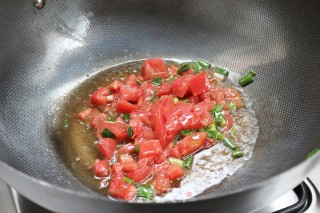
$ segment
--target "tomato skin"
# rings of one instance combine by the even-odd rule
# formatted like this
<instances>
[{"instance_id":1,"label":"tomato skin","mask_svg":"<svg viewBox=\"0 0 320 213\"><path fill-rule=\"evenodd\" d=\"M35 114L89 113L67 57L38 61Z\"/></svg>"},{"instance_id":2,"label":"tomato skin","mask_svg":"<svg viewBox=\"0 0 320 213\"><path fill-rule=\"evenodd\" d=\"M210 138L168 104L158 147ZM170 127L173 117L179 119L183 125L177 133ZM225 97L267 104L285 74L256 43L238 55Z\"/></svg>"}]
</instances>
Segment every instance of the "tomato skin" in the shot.
<instances>
[{"instance_id":1,"label":"tomato skin","mask_svg":"<svg viewBox=\"0 0 320 213\"><path fill-rule=\"evenodd\" d=\"M88 108L78 113L78 116L79 120L84 121L89 117L94 110L92 109L94 108Z\"/></svg>"},{"instance_id":2,"label":"tomato skin","mask_svg":"<svg viewBox=\"0 0 320 213\"><path fill-rule=\"evenodd\" d=\"M167 170L167 175L170 180L176 180L183 177L184 175L184 171L182 167L174 163L173 162Z\"/></svg>"},{"instance_id":3,"label":"tomato skin","mask_svg":"<svg viewBox=\"0 0 320 213\"><path fill-rule=\"evenodd\" d=\"M97 136L100 138L103 136L101 135L104 129L107 128L114 134L116 139L121 140L123 140L127 138L127 134L125 130L123 129L121 124L117 123L113 123L105 121L102 121L101 123L100 121L97 127Z\"/></svg>"},{"instance_id":4,"label":"tomato skin","mask_svg":"<svg viewBox=\"0 0 320 213\"><path fill-rule=\"evenodd\" d=\"M94 168L93 166L94 172L94 174L99 177L108 177L110 172L109 166L109 162L108 160L104 160L96 159L94 163Z\"/></svg>"},{"instance_id":5,"label":"tomato skin","mask_svg":"<svg viewBox=\"0 0 320 213\"><path fill-rule=\"evenodd\" d=\"M101 138L98 143L99 152L101 153L103 157L109 160L113 157L116 149L117 143L114 139L108 138Z\"/></svg>"},{"instance_id":6,"label":"tomato skin","mask_svg":"<svg viewBox=\"0 0 320 213\"><path fill-rule=\"evenodd\" d=\"M196 96L209 91L211 87L210 81L206 72L207 71L202 71L202 72L196 75L189 81L190 85L191 92Z\"/></svg>"},{"instance_id":7,"label":"tomato skin","mask_svg":"<svg viewBox=\"0 0 320 213\"><path fill-rule=\"evenodd\" d=\"M142 92L141 91L138 87L134 86L124 85L120 87L120 95L121 99L128 101L130 101L137 102L140 98L142 96Z\"/></svg>"},{"instance_id":8,"label":"tomato skin","mask_svg":"<svg viewBox=\"0 0 320 213\"><path fill-rule=\"evenodd\" d=\"M100 88L94 92L91 96L91 103L94 105L99 106L103 106L107 104L107 100L106 95L107 97L109 93L107 88L106 87L102 87Z\"/></svg>"},{"instance_id":9,"label":"tomato skin","mask_svg":"<svg viewBox=\"0 0 320 213\"><path fill-rule=\"evenodd\" d=\"M189 135L187 136L181 140L180 140L176 146L179 150L182 156L185 156L190 154L196 151L201 148L204 144L207 134L204 132L196 132Z\"/></svg>"},{"instance_id":10,"label":"tomato skin","mask_svg":"<svg viewBox=\"0 0 320 213\"><path fill-rule=\"evenodd\" d=\"M140 142L139 149L138 158L139 160L145 158L149 157L154 158L160 154L162 153L162 148L160 143L159 140L148 140L150 141L145 141L141 143Z\"/></svg>"},{"instance_id":11,"label":"tomato skin","mask_svg":"<svg viewBox=\"0 0 320 213\"><path fill-rule=\"evenodd\" d=\"M124 182L123 177L122 175L117 175L110 182L108 191L111 196L118 198L123 199L127 201L130 201L134 199L137 191L137 187L131 184Z\"/></svg>"},{"instance_id":12,"label":"tomato skin","mask_svg":"<svg viewBox=\"0 0 320 213\"><path fill-rule=\"evenodd\" d=\"M132 104L125 100L121 99L121 101L120 99L116 106L116 109L118 113L130 113L136 110L137 110L137 106Z\"/></svg>"},{"instance_id":13,"label":"tomato skin","mask_svg":"<svg viewBox=\"0 0 320 213\"><path fill-rule=\"evenodd\" d=\"M148 80L152 79L156 77L164 78L168 78L169 76L165 63L162 59L158 58L154 58L145 60L142 66L141 74L144 79L144 80Z\"/></svg>"}]
</instances>

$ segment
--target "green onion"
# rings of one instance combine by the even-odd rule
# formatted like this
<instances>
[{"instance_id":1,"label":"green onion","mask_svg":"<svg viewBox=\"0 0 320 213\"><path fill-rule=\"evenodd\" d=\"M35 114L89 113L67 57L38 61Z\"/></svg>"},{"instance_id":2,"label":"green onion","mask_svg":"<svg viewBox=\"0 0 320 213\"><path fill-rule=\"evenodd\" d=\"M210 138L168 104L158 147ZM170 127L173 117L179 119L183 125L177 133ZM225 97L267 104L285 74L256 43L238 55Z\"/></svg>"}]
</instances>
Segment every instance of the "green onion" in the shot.
<instances>
[{"instance_id":1,"label":"green onion","mask_svg":"<svg viewBox=\"0 0 320 213\"><path fill-rule=\"evenodd\" d=\"M181 130L180 133L181 135L186 136L187 136L197 131L195 130Z\"/></svg>"},{"instance_id":2,"label":"green onion","mask_svg":"<svg viewBox=\"0 0 320 213\"><path fill-rule=\"evenodd\" d=\"M180 165L182 167L184 167L184 161L176 158L170 157L167 159L172 163Z\"/></svg>"},{"instance_id":3,"label":"green onion","mask_svg":"<svg viewBox=\"0 0 320 213\"><path fill-rule=\"evenodd\" d=\"M221 133L216 130L208 129L204 129L204 131L208 133L208 137L213 139L217 139L217 140L221 141L223 140L225 136Z\"/></svg>"},{"instance_id":4,"label":"green onion","mask_svg":"<svg viewBox=\"0 0 320 213\"><path fill-rule=\"evenodd\" d=\"M106 120L110 122L115 122L115 118L111 117L110 117Z\"/></svg>"},{"instance_id":5,"label":"green onion","mask_svg":"<svg viewBox=\"0 0 320 213\"><path fill-rule=\"evenodd\" d=\"M158 94L157 96L157 91L155 91L153 96L150 100L151 103L155 102L155 99L156 101Z\"/></svg>"},{"instance_id":6,"label":"green onion","mask_svg":"<svg viewBox=\"0 0 320 213\"><path fill-rule=\"evenodd\" d=\"M128 113L124 113L126 114L122 114L122 116L125 122L128 123L130 119L130 114Z\"/></svg>"},{"instance_id":7,"label":"green onion","mask_svg":"<svg viewBox=\"0 0 320 213\"><path fill-rule=\"evenodd\" d=\"M135 152L138 153L139 153L139 146L135 146L134 149Z\"/></svg>"},{"instance_id":8,"label":"green onion","mask_svg":"<svg viewBox=\"0 0 320 213\"><path fill-rule=\"evenodd\" d=\"M227 146L229 149L234 150L237 148L237 145L228 138L226 137L224 137L223 141L226 147Z\"/></svg>"},{"instance_id":9,"label":"green onion","mask_svg":"<svg viewBox=\"0 0 320 213\"><path fill-rule=\"evenodd\" d=\"M188 99L184 99L183 102L186 103L190 103L190 100Z\"/></svg>"},{"instance_id":10,"label":"green onion","mask_svg":"<svg viewBox=\"0 0 320 213\"><path fill-rule=\"evenodd\" d=\"M255 78L256 74L253 70L249 70L247 74L241 78L239 80L239 84L243 87L248 85L254 81L254 76Z\"/></svg>"},{"instance_id":11,"label":"green onion","mask_svg":"<svg viewBox=\"0 0 320 213\"><path fill-rule=\"evenodd\" d=\"M200 65L202 67L202 71L203 69L207 69L211 68L211 64L207 62L202 60L198 60L196 63Z\"/></svg>"},{"instance_id":12,"label":"green onion","mask_svg":"<svg viewBox=\"0 0 320 213\"><path fill-rule=\"evenodd\" d=\"M243 157L243 151L238 149L234 149L236 150L232 150L232 154L231 154L233 158L236 158Z\"/></svg>"},{"instance_id":13,"label":"green onion","mask_svg":"<svg viewBox=\"0 0 320 213\"><path fill-rule=\"evenodd\" d=\"M128 127L127 135L130 139L133 135L133 130L131 126Z\"/></svg>"},{"instance_id":14,"label":"green onion","mask_svg":"<svg viewBox=\"0 0 320 213\"><path fill-rule=\"evenodd\" d=\"M160 86L162 82L162 78L157 77L152 80L152 84L156 86Z\"/></svg>"},{"instance_id":15,"label":"green onion","mask_svg":"<svg viewBox=\"0 0 320 213\"><path fill-rule=\"evenodd\" d=\"M213 123L209 125L207 129L215 131L217 131L216 127L217 126Z\"/></svg>"},{"instance_id":16,"label":"green onion","mask_svg":"<svg viewBox=\"0 0 320 213\"><path fill-rule=\"evenodd\" d=\"M190 68L191 64L189 63L185 63L187 64L184 64L179 68L177 72L180 73L181 73L188 70Z\"/></svg>"},{"instance_id":17,"label":"green onion","mask_svg":"<svg viewBox=\"0 0 320 213\"><path fill-rule=\"evenodd\" d=\"M176 78L175 76L171 76L168 80L171 84Z\"/></svg>"},{"instance_id":18,"label":"green onion","mask_svg":"<svg viewBox=\"0 0 320 213\"><path fill-rule=\"evenodd\" d=\"M123 176L124 183L125 182L130 184L134 184L134 181L131 179L127 177Z\"/></svg>"},{"instance_id":19,"label":"green onion","mask_svg":"<svg viewBox=\"0 0 320 213\"><path fill-rule=\"evenodd\" d=\"M191 169L193 162L193 158L195 158L191 155L187 157L186 157L184 161L184 168L189 169Z\"/></svg>"},{"instance_id":20,"label":"green onion","mask_svg":"<svg viewBox=\"0 0 320 213\"><path fill-rule=\"evenodd\" d=\"M102 132L102 137L107 138L115 138L115 135L107 128L105 128Z\"/></svg>"},{"instance_id":21,"label":"green onion","mask_svg":"<svg viewBox=\"0 0 320 213\"><path fill-rule=\"evenodd\" d=\"M195 62L197 63L192 64L192 67L194 71L194 74L196 74L200 72L201 70L202 72L202 67L199 63Z\"/></svg>"},{"instance_id":22,"label":"green onion","mask_svg":"<svg viewBox=\"0 0 320 213\"><path fill-rule=\"evenodd\" d=\"M175 104L179 102L179 100L176 96L174 99L173 97L173 100Z\"/></svg>"},{"instance_id":23,"label":"green onion","mask_svg":"<svg viewBox=\"0 0 320 213\"><path fill-rule=\"evenodd\" d=\"M216 67L215 70L216 73L223 75L223 76L228 77L229 73L230 72L226 70L218 67Z\"/></svg>"},{"instance_id":24,"label":"green onion","mask_svg":"<svg viewBox=\"0 0 320 213\"><path fill-rule=\"evenodd\" d=\"M138 78L136 81L138 84L139 85L143 84L142 83Z\"/></svg>"},{"instance_id":25,"label":"green onion","mask_svg":"<svg viewBox=\"0 0 320 213\"><path fill-rule=\"evenodd\" d=\"M174 141L174 145L176 145L179 140L181 140L181 136L179 132L175 137L173 143Z\"/></svg>"},{"instance_id":26,"label":"green onion","mask_svg":"<svg viewBox=\"0 0 320 213\"><path fill-rule=\"evenodd\" d=\"M234 125L231 129L232 134L235 135L237 134L237 130L235 126Z\"/></svg>"},{"instance_id":27,"label":"green onion","mask_svg":"<svg viewBox=\"0 0 320 213\"><path fill-rule=\"evenodd\" d=\"M225 119L221 113L218 113L215 117L215 123L219 126L223 127L227 125L225 124L227 124Z\"/></svg>"},{"instance_id":28,"label":"green onion","mask_svg":"<svg viewBox=\"0 0 320 213\"><path fill-rule=\"evenodd\" d=\"M150 200L154 194L154 191L150 184L147 184L143 185L138 185L137 192L137 197L142 197L146 199Z\"/></svg>"},{"instance_id":29,"label":"green onion","mask_svg":"<svg viewBox=\"0 0 320 213\"><path fill-rule=\"evenodd\" d=\"M64 119L64 123L63 127L66 128L68 128L68 114L66 114Z\"/></svg>"},{"instance_id":30,"label":"green onion","mask_svg":"<svg viewBox=\"0 0 320 213\"><path fill-rule=\"evenodd\" d=\"M314 148L307 156L307 158L309 158L316 154L320 149L318 148Z\"/></svg>"},{"instance_id":31,"label":"green onion","mask_svg":"<svg viewBox=\"0 0 320 213\"><path fill-rule=\"evenodd\" d=\"M222 105L218 104L216 104L211 110L210 112L213 114L214 113L222 112L223 108Z\"/></svg>"},{"instance_id":32,"label":"green onion","mask_svg":"<svg viewBox=\"0 0 320 213\"><path fill-rule=\"evenodd\" d=\"M236 107L235 103L231 102L227 102L227 104L230 110L232 110L236 108Z\"/></svg>"}]
</instances>

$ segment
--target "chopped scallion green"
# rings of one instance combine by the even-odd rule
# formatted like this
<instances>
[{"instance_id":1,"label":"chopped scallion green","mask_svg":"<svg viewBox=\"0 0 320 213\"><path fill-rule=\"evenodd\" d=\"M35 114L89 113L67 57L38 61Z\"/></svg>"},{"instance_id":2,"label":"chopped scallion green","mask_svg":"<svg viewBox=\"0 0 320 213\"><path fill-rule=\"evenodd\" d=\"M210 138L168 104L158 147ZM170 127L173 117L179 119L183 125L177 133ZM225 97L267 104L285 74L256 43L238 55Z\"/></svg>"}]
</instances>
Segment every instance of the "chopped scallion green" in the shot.
<instances>
[{"instance_id":1,"label":"chopped scallion green","mask_svg":"<svg viewBox=\"0 0 320 213\"><path fill-rule=\"evenodd\" d=\"M162 82L162 78L157 77L152 80L152 84L156 86L160 86Z\"/></svg>"},{"instance_id":2,"label":"chopped scallion green","mask_svg":"<svg viewBox=\"0 0 320 213\"><path fill-rule=\"evenodd\" d=\"M139 85L143 84L142 83L138 78L136 81L138 84Z\"/></svg>"},{"instance_id":3,"label":"chopped scallion green","mask_svg":"<svg viewBox=\"0 0 320 213\"><path fill-rule=\"evenodd\" d=\"M63 127L66 128L68 128L68 114L66 114L64 119L64 123Z\"/></svg>"},{"instance_id":4,"label":"chopped scallion green","mask_svg":"<svg viewBox=\"0 0 320 213\"><path fill-rule=\"evenodd\" d=\"M179 132L175 137L173 143L174 141L174 145L176 145L176 144L180 139L181 141L181 135Z\"/></svg>"},{"instance_id":5,"label":"chopped scallion green","mask_svg":"<svg viewBox=\"0 0 320 213\"><path fill-rule=\"evenodd\" d=\"M171 84L176 78L175 76L171 76L168 80Z\"/></svg>"},{"instance_id":6,"label":"chopped scallion green","mask_svg":"<svg viewBox=\"0 0 320 213\"><path fill-rule=\"evenodd\" d=\"M191 155L187 157L186 157L184 161L184 168L189 169L191 169L193 162L193 158L195 158Z\"/></svg>"},{"instance_id":7,"label":"chopped scallion green","mask_svg":"<svg viewBox=\"0 0 320 213\"><path fill-rule=\"evenodd\" d=\"M195 130L181 130L180 133L181 135L186 136L187 136L197 131Z\"/></svg>"},{"instance_id":8,"label":"chopped scallion green","mask_svg":"<svg viewBox=\"0 0 320 213\"><path fill-rule=\"evenodd\" d=\"M227 104L230 110L232 110L236 108L236 107L235 103L231 102L227 102Z\"/></svg>"},{"instance_id":9,"label":"chopped scallion green","mask_svg":"<svg viewBox=\"0 0 320 213\"><path fill-rule=\"evenodd\" d=\"M150 184L140 185L141 184L137 185L137 197L142 197L148 200L150 200L154 195L154 191Z\"/></svg>"},{"instance_id":10,"label":"chopped scallion green","mask_svg":"<svg viewBox=\"0 0 320 213\"><path fill-rule=\"evenodd\" d=\"M218 67L216 67L215 70L216 73L223 75L223 76L228 77L229 73L230 72L226 70Z\"/></svg>"},{"instance_id":11,"label":"chopped scallion green","mask_svg":"<svg viewBox=\"0 0 320 213\"><path fill-rule=\"evenodd\" d=\"M198 60L196 63L200 65L202 70L204 69L208 69L211 68L211 64L203 60Z\"/></svg>"},{"instance_id":12,"label":"chopped scallion green","mask_svg":"<svg viewBox=\"0 0 320 213\"><path fill-rule=\"evenodd\" d=\"M130 139L133 135L133 130L131 126L128 127L127 135Z\"/></svg>"},{"instance_id":13,"label":"chopped scallion green","mask_svg":"<svg viewBox=\"0 0 320 213\"><path fill-rule=\"evenodd\" d=\"M156 98L157 100L158 94L157 96L157 91L155 91L153 96L150 100L151 103L155 102Z\"/></svg>"},{"instance_id":14,"label":"chopped scallion green","mask_svg":"<svg viewBox=\"0 0 320 213\"><path fill-rule=\"evenodd\" d=\"M167 159L172 163L180 165L182 167L184 167L184 161L176 158L170 157Z\"/></svg>"},{"instance_id":15,"label":"chopped scallion green","mask_svg":"<svg viewBox=\"0 0 320 213\"><path fill-rule=\"evenodd\" d=\"M105 128L102 132L102 137L107 138L115 138L115 135L107 128Z\"/></svg>"},{"instance_id":16,"label":"chopped scallion green","mask_svg":"<svg viewBox=\"0 0 320 213\"><path fill-rule=\"evenodd\" d=\"M176 96L174 99L173 97L173 100L175 104L179 102L179 100Z\"/></svg>"},{"instance_id":17,"label":"chopped scallion green","mask_svg":"<svg viewBox=\"0 0 320 213\"><path fill-rule=\"evenodd\" d=\"M229 149L234 150L237 148L237 145L228 138L226 137L224 137L223 141L226 147L227 146Z\"/></svg>"},{"instance_id":18,"label":"chopped scallion green","mask_svg":"<svg viewBox=\"0 0 320 213\"><path fill-rule=\"evenodd\" d=\"M115 118L114 117L110 117L106 120L108 120L108 122L115 122Z\"/></svg>"},{"instance_id":19,"label":"chopped scallion green","mask_svg":"<svg viewBox=\"0 0 320 213\"><path fill-rule=\"evenodd\" d=\"M186 103L190 103L190 100L188 99L184 99L183 102Z\"/></svg>"},{"instance_id":20,"label":"chopped scallion green","mask_svg":"<svg viewBox=\"0 0 320 213\"><path fill-rule=\"evenodd\" d=\"M184 64L179 68L177 72L180 73L181 73L188 70L190 68L191 64L192 63L188 63Z\"/></svg>"},{"instance_id":21,"label":"chopped scallion green","mask_svg":"<svg viewBox=\"0 0 320 213\"><path fill-rule=\"evenodd\" d=\"M123 176L124 183L125 182L130 184L134 184L134 181L131 179L127 177Z\"/></svg>"},{"instance_id":22,"label":"chopped scallion green","mask_svg":"<svg viewBox=\"0 0 320 213\"><path fill-rule=\"evenodd\" d=\"M125 122L128 123L130 119L130 114L128 113L124 113L126 114L122 114L122 116Z\"/></svg>"},{"instance_id":23,"label":"chopped scallion green","mask_svg":"<svg viewBox=\"0 0 320 213\"><path fill-rule=\"evenodd\" d=\"M239 84L243 87L248 85L254 81L254 78L256 75L255 71L251 70L249 70L246 75L239 79Z\"/></svg>"},{"instance_id":24,"label":"chopped scallion green","mask_svg":"<svg viewBox=\"0 0 320 213\"><path fill-rule=\"evenodd\" d=\"M319 148L315 148L306 156L309 158L316 154L320 149Z\"/></svg>"},{"instance_id":25,"label":"chopped scallion green","mask_svg":"<svg viewBox=\"0 0 320 213\"><path fill-rule=\"evenodd\" d=\"M138 153L139 153L139 146L135 146L134 149L135 152Z\"/></svg>"},{"instance_id":26,"label":"chopped scallion green","mask_svg":"<svg viewBox=\"0 0 320 213\"><path fill-rule=\"evenodd\" d=\"M231 153L232 157L235 158L243 157L243 151L239 149L234 149L236 150L232 150Z\"/></svg>"}]
</instances>

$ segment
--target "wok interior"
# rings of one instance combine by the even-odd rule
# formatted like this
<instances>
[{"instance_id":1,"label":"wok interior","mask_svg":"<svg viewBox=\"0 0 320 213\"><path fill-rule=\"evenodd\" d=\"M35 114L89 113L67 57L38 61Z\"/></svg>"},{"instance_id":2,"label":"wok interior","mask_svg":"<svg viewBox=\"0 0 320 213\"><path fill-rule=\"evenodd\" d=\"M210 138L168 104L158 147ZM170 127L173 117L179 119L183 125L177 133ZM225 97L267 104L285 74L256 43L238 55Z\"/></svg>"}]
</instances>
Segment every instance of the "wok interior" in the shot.
<instances>
[{"instance_id":1,"label":"wok interior","mask_svg":"<svg viewBox=\"0 0 320 213\"><path fill-rule=\"evenodd\" d=\"M256 81L245 89L254 104L260 130L252 159L220 186L206 191L202 196L217 197L268 179L291 168L306 159L307 154L315 147L320 147L320 134L318 130L320 117L320 33L320 2L311 0L305 1L169 1L101 1L92 2L84 1L48 1L44 9L38 10L27 2L3 2L0 23L1 28L0 99L0 159L11 166L31 176L64 188L91 194L96 194L77 179L65 165L62 156L65 152L58 151L55 144L53 124L62 97L86 77L87 73L92 74L109 66L130 60L152 57L173 58L185 60L195 60L200 58L242 74L253 68L257 73Z\"/></svg>"}]
</instances>

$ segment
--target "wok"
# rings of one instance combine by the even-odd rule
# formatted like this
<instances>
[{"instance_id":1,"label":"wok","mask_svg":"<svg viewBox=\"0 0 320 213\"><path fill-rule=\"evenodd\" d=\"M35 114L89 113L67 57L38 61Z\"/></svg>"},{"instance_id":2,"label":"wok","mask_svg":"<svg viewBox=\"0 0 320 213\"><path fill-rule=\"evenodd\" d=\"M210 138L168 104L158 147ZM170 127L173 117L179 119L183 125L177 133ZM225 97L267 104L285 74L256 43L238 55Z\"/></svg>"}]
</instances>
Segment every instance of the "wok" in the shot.
<instances>
[{"instance_id":1,"label":"wok","mask_svg":"<svg viewBox=\"0 0 320 213\"><path fill-rule=\"evenodd\" d=\"M55 212L175 212L179 211L190 212L244 212L253 211L267 204L301 182L320 159L320 153L307 160L306 155L315 147L320 147L320 2L316 0L292 0L186 1L173 0L157 1L144 0L128 1L123 0L113 1L102 0L90 1L76 0L72 1L48 0L44 8L38 11L29 1L1 1L0 26L0 95L0 177L20 193L35 202ZM76 178L61 158L65 152L60 152L55 145L53 123L57 102L89 74L93 74L117 63L150 57L175 58L183 60L195 60L200 58L242 74L253 68L257 73L256 81L245 89L253 103L260 130L252 159L219 186L185 202L140 204L114 201L97 194Z\"/></svg>"}]
</instances>

